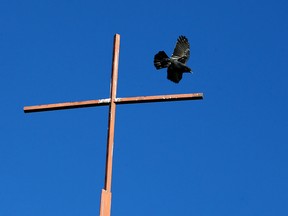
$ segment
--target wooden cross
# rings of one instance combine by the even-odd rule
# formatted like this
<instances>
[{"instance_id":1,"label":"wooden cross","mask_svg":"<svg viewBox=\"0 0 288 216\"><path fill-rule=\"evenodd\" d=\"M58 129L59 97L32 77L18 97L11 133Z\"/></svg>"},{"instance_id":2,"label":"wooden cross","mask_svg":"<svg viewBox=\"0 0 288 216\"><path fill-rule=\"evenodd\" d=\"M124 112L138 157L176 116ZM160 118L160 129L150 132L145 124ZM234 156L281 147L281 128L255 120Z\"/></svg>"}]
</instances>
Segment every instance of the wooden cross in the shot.
<instances>
[{"instance_id":1,"label":"wooden cross","mask_svg":"<svg viewBox=\"0 0 288 216\"><path fill-rule=\"evenodd\" d=\"M114 131L116 108L116 104L131 104L136 103L159 102L175 101L184 100L196 100L203 99L203 93L177 94L168 95L148 96L129 97L123 98L116 98L118 74L119 55L120 43L120 35L115 33L114 40L112 70L110 88L110 98L94 100L83 101L77 102L70 102L51 104L31 106L24 106L24 112L26 113L47 111L69 109L88 107L100 106L109 105L108 130L107 139L106 162L105 180L104 187L101 194L100 212L100 216L110 216L111 204L111 193L112 171L113 146L114 144Z\"/></svg>"}]
</instances>

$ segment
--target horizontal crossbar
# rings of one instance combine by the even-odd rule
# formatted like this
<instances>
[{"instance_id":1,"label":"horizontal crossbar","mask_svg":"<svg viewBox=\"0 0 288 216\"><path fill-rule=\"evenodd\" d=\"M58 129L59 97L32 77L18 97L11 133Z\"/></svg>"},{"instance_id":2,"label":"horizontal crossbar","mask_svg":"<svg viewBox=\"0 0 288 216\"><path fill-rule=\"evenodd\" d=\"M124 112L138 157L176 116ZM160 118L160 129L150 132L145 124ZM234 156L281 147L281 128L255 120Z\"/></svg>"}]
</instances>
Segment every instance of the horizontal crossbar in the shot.
<instances>
[{"instance_id":1,"label":"horizontal crossbar","mask_svg":"<svg viewBox=\"0 0 288 216\"><path fill-rule=\"evenodd\" d=\"M203 94L201 93L193 93L191 94L177 94L167 95L149 96L144 96L132 97L120 98L116 98L115 103L120 104L125 104L140 103L159 102L177 101L190 100L196 100L203 99Z\"/></svg>"},{"instance_id":2,"label":"horizontal crossbar","mask_svg":"<svg viewBox=\"0 0 288 216\"><path fill-rule=\"evenodd\" d=\"M139 103L160 102L176 101L187 100L198 100L203 99L203 93L192 93L190 94L175 94L169 95L147 96L130 97L122 98L116 98L114 102L117 104L128 104ZM24 112L27 113L58 110L70 109L79 108L89 107L100 106L109 105L111 101L110 98L106 98L108 99L90 100L78 102L70 102L51 104L41 105L29 106L25 106L24 108Z\"/></svg>"}]
</instances>

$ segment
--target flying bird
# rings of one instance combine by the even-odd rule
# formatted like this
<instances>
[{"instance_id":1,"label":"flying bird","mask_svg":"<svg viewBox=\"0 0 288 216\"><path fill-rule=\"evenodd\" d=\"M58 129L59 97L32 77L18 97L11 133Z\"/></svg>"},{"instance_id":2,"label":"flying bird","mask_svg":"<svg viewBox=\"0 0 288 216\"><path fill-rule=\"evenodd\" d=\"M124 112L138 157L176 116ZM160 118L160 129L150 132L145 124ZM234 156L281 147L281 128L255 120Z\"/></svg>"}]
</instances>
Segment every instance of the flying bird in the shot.
<instances>
[{"instance_id":1,"label":"flying bird","mask_svg":"<svg viewBox=\"0 0 288 216\"><path fill-rule=\"evenodd\" d=\"M183 73L192 73L192 71L186 64L190 56L190 46L187 38L186 37L181 35L177 40L176 47L175 45L174 51L170 59L164 51L159 51L154 57L154 65L158 71L158 69L167 68L167 79L175 83L179 83L179 82L182 78Z\"/></svg>"}]
</instances>

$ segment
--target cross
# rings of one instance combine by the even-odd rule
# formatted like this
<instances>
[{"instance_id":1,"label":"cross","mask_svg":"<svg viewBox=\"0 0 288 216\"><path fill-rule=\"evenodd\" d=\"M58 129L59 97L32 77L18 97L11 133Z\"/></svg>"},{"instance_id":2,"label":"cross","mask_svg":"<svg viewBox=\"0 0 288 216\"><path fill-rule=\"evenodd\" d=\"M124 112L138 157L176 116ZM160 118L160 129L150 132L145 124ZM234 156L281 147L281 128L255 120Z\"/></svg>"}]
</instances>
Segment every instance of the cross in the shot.
<instances>
[{"instance_id":1,"label":"cross","mask_svg":"<svg viewBox=\"0 0 288 216\"><path fill-rule=\"evenodd\" d=\"M116 97L118 74L119 55L120 45L120 35L115 33L114 39L114 43L112 65L112 70L110 88L110 98L94 100L90 100L75 102L68 102L52 104L29 106L24 106L24 112L27 113L47 111L69 109L88 107L100 106L109 105L108 127L107 142L106 157L106 161L105 180L101 195L100 212L100 216L110 216L111 204L111 200L112 164L113 153L114 137L115 116L116 112L116 105L119 104L147 103L150 102L166 102L170 101L191 100L196 100L203 99L203 93L177 94L166 95L148 96L143 96L120 98Z\"/></svg>"}]
</instances>

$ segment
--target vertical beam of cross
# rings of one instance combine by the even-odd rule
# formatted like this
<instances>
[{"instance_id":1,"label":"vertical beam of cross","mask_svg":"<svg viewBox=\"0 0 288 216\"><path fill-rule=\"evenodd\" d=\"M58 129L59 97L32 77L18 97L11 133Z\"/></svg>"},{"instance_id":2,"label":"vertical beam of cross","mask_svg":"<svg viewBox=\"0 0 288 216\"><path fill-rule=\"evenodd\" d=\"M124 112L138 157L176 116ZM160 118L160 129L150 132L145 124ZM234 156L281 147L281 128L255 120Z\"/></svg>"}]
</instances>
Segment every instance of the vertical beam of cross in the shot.
<instances>
[{"instance_id":1,"label":"vertical beam of cross","mask_svg":"<svg viewBox=\"0 0 288 216\"><path fill-rule=\"evenodd\" d=\"M110 98L94 100L90 100L77 102L68 102L60 103L29 106L24 106L24 112L27 113L47 111L70 109L79 108L99 106L109 105L108 130L107 138L106 161L105 180L104 187L101 194L100 212L100 216L110 216L111 208L111 195L112 173L112 163L113 155L114 135L115 119L116 111L116 104L130 104L139 103L162 102L176 101L191 100L199 100L203 99L203 93L174 94L168 95L144 96L131 97L119 98L116 97L117 88L118 72L119 58L120 42L120 35L117 33L114 37L114 43L112 64L112 68L110 88Z\"/></svg>"},{"instance_id":2,"label":"vertical beam of cross","mask_svg":"<svg viewBox=\"0 0 288 216\"><path fill-rule=\"evenodd\" d=\"M105 181L104 188L102 191L101 197L100 212L100 216L110 216L111 204L111 195L112 173L113 152L114 142L114 135L116 108L116 104L115 102L117 90L118 72L119 59L120 39L120 35L116 34L114 37L114 46L112 64L112 68L110 88L110 102L108 122L107 146L106 155L106 164Z\"/></svg>"},{"instance_id":3,"label":"vertical beam of cross","mask_svg":"<svg viewBox=\"0 0 288 216\"><path fill-rule=\"evenodd\" d=\"M108 127L107 144L107 152L106 167L105 188L106 191L111 191L112 171L112 158L113 154L114 136L115 121L116 113L116 103L115 103L117 88L118 73L119 55L120 37L119 35L115 35L114 45L113 58L112 72L111 76L110 97L111 99L109 111Z\"/></svg>"}]
</instances>

